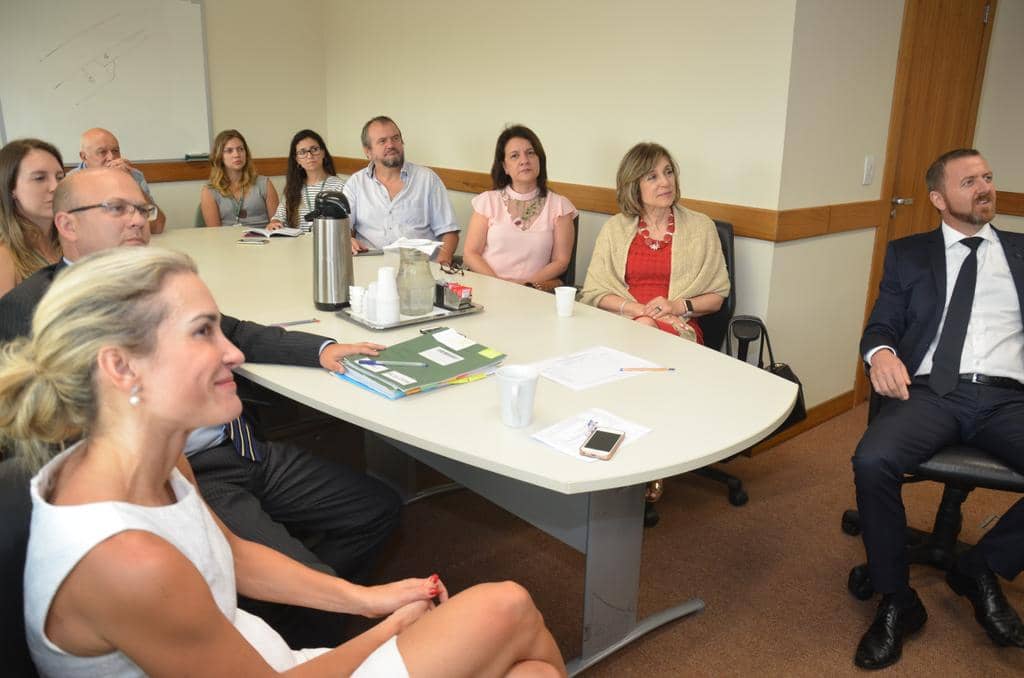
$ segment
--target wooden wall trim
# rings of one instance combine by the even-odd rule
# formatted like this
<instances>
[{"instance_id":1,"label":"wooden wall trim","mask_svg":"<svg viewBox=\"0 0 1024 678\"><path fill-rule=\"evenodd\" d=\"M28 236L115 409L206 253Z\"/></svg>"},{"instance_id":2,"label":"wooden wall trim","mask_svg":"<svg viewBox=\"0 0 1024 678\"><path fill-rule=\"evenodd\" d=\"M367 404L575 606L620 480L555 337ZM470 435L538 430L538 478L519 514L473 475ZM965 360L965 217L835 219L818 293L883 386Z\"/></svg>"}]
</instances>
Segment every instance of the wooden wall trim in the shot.
<instances>
[{"instance_id":1,"label":"wooden wall trim","mask_svg":"<svg viewBox=\"0 0 1024 678\"><path fill-rule=\"evenodd\" d=\"M733 223L736 236L776 242L796 240L845 231L878 226L883 215L887 215L882 201L869 201L776 211L768 209L707 201L684 197L681 201L685 206L715 218ZM580 210L614 215L617 211L614 188L551 181L549 185L551 189L567 197ZM137 164L149 183L204 180L209 177L209 162L162 161ZM449 190L471 193L479 193L491 189L491 179L488 173L436 167L432 167ZM280 176L286 173L287 157L255 158L260 173L269 176ZM334 156L335 169L339 174L350 175L364 168L368 162L362 158Z\"/></svg>"},{"instance_id":2,"label":"wooden wall trim","mask_svg":"<svg viewBox=\"0 0 1024 678\"><path fill-rule=\"evenodd\" d=\"M997 196L997 212L1001 214L1022 217L1024 217L1024 193L1002 191L998 191Z\"/></svg>"}]
</instances>

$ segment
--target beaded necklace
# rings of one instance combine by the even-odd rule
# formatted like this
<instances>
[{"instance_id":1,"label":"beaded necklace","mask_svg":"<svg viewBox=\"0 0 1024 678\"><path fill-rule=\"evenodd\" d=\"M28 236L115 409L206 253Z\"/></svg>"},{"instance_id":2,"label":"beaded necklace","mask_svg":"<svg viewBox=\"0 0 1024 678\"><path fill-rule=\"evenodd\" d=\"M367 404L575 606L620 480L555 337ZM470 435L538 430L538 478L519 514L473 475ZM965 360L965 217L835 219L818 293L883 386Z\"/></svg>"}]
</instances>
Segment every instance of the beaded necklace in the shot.
<instances>
[{"instance_id":1,"label":"beaded necklace","mask_svg":"<svg viewBox=\"0 0 1024 678\"><path fill-rule=\"evenodd\" d=\"M546 196L542 197L538 195L528 199L521 199L510 196L508 187L500 192L501 199L509 215L513 220L513 224L520 230L525 232L531 228L536 217L542 210L546 201ZM518 217L514 211L519 211Z\"/></svg>"},{"instance_id":2,"label":"beaded necklace","mask_svg":"<svg viewBox=\"0 0 1024 678\"><path fill-rule=\"evenodd\" d=\"M660 250L663 246L670 246L672 242L675 229L675 224L674 211L670 211L668 223L665 236L660 240L655 240L650 237L649 228L641 216L638 222L638 227L640 234L643 238L646 246L650 249L654 251Z\"/></svg>"}]
</instances>

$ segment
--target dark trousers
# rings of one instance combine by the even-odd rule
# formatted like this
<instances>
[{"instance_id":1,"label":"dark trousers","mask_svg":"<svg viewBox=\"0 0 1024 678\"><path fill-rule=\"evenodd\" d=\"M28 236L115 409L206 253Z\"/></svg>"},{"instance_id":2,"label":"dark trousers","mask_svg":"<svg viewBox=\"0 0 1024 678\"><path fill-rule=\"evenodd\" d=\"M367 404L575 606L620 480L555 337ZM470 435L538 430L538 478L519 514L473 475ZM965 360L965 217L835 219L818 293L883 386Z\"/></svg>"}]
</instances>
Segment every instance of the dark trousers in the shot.
<instances>
[{"instance_id":1,"label":"dark trousers","mask_svg":"<svg viewBox=\"0 0 1024 678\"><path fill-rule=\"evenodd\" d=\"M939 397L925 385L911 385L909 401L889 400L871 422L860 442L853 458L857 503L871 580L876 591L890 594L908 585L909 575L905 554L906 515L901 495L904 474L911 472L945 446L962 442L986 451L1017 471L1024 472L1024 392L1015 390L960 382L951 394ZM975 547L993 571L1009 581L1024 569L1024 502L1024 498L1012 506Z\"/></svg>"},{"instance_id":2,"label":"dark trousers","mask_svg":"<svg viewBox=\"0 0 1024 678\"><path fill-rule=\"evenodd\" d=\"M397 526L402 503L396 493L381 482L345 466L314 455L294 445L278 442L264 442L264 458L257 463L240 457L229 442L189 457L203 496L211 508L236 535L274 549L310 567L358 583L366 582L378 549ZM248 599L240 596L239 606L269 622L293 648L337 646L344 639L345 615Z\"/></svg>"}]
</instances>

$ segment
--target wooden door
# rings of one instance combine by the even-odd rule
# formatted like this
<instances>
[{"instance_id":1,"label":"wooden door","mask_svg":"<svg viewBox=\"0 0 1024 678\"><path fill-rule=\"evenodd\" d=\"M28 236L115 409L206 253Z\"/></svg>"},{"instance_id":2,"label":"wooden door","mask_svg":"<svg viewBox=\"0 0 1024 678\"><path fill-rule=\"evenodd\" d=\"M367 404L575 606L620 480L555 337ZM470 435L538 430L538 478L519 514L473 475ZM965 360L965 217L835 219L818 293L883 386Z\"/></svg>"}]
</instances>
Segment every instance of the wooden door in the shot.
<instances>
[{"instance_id":1,"label":"wooden door","mask_svg":"<svg viewBox=\"0 0 1024 678\"><path fill-rule=\"evenodd\" d=\"M995 16L996 0L906 0L896 75L881 199L892 210L876 234L865 322L875 301L887 244L890 240L933 229L938 226L938 214L929 201L924 175L931 162L945 151L972 145L991 30ZM862 369L858 369L855 403L866 397L869 386ZM912 203L893 204L896 199Z\"/></svg>"}]
</instances>

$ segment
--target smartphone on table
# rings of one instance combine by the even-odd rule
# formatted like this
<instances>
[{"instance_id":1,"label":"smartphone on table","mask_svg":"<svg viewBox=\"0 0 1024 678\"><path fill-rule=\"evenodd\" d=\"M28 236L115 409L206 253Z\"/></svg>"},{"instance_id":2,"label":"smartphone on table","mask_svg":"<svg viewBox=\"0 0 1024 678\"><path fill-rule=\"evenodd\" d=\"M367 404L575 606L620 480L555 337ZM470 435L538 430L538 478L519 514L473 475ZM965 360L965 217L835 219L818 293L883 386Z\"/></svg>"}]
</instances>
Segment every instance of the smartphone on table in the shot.
<instances>
[{"instance_id":1,"label":"smartphone on table","mask_svg":"<svg viewBox=\"0 0 1024 678\"><path fill-rule=\"evenodd\" d=\"M580 448L580 454L586 456L604 460L608 460L612 458L618 449L624 438L624 432L612 429L599 427L594 430Z\"/></svg>"}]
</instances>

